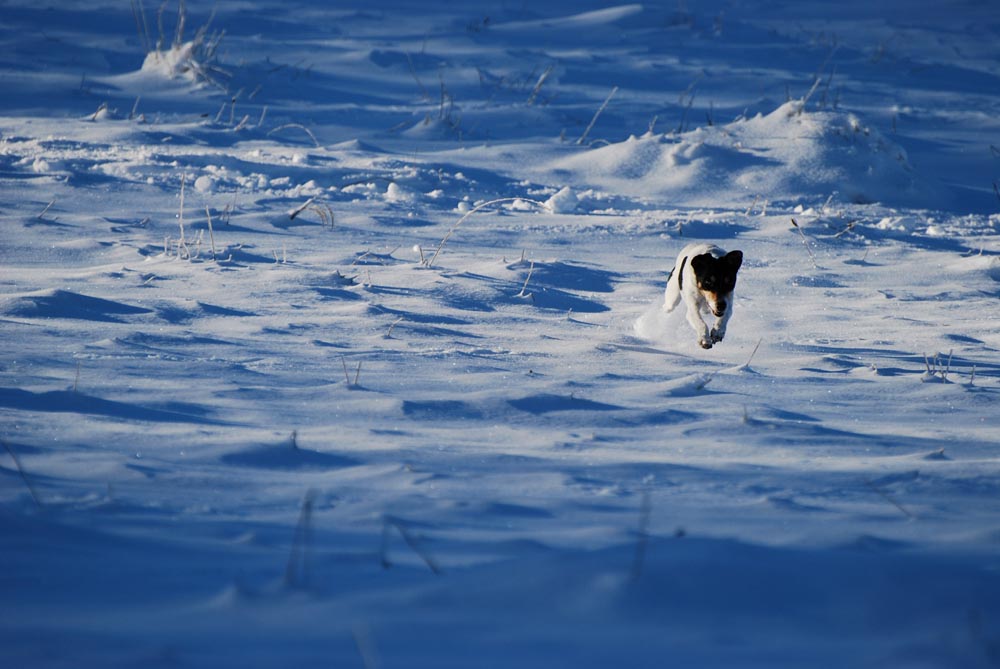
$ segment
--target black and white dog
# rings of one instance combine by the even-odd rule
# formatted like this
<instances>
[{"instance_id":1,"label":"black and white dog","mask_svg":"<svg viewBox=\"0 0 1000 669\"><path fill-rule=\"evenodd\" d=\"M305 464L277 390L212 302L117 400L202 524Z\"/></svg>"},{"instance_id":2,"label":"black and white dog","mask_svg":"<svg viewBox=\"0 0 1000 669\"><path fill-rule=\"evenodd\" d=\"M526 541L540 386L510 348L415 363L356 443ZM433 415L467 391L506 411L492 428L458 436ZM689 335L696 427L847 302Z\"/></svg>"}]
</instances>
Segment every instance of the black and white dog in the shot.
<instances>
[{"instance_id":1,"label":"black and white dog","mask_svg":"<svg viewBox=\"0 0 1000 669\"><path fill-rule=\"evenodd\" d=\"M733 310L733 295L738 271L742 264L743 254L738 250L727 252L711 244L691 244L683 248L668 279L663 310L670 314L683 297L687 310L687 320L697 333L699 346L709 350L714 344L722 341ZM701 311L710 312L717 318L711 331L701 316Z\"/></svg>"}]
</instances>

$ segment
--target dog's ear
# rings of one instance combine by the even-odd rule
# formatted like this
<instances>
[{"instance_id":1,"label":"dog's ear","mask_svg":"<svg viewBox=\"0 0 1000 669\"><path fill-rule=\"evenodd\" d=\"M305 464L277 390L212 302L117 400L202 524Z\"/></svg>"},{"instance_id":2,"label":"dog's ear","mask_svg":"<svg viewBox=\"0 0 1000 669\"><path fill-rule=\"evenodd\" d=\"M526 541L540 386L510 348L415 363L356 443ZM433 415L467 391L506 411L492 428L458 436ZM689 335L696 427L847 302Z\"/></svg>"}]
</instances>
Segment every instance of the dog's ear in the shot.
<instances>
[{"instance_id":1,"label":"dog's ear","mask_svg":"<svg viewBox=\"0 0 1000 669\"><path fill-rule=\"evenodd\" d=\"M692 257L690 261L692 269L696 276L702 276L714 260L714 257L706 253L707 254L702 254Z\"/></svg>"},{"instance_id":2,"label":"dog's ear","mask_svg":"<svg viewBox=\"0 0 1000 669\"><path fill-rule=\"evenodd\" d=\"M735 250L728 253L722 259L726 264L726 266L735 272L741 267L743 259L743 253L739 250Z\"/></svg>"}]
</instances>

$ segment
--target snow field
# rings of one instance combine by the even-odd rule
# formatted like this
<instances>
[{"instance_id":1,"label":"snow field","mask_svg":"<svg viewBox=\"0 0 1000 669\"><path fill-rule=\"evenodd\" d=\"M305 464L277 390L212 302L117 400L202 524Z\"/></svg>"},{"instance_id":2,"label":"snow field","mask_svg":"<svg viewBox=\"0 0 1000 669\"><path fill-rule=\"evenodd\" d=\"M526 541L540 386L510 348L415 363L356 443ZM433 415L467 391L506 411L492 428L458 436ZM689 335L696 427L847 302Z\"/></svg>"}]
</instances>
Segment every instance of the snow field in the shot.
<instances>
[{"instance_id":1,"label":"snow field","mask_svg":"<svg viewBox=\"0 0 1000 669\"><path fill-rule=\"evenodd\" d=\"M0 69L15 93L0 104L0 362L1 656L9 666L663 666L994 666L997 646L997 394L1000 390L1000 336L996 327L1000 218L989 185L997 55L987 39L965 45L966 28L996 32L984 7L960 3L945 21L922 3L891 15L850 5L862 28L849 35L817 5L668 7L548 4L541 7L327 6L261 2L221 6L211 24L227 31L210 55L211 77L192 76L189 47L148 58L124 8L10 6ZM659 307L676 251L694 239L745 251L727 341L702 352L680 309L667 317ZM43 26L54 43L44 52L29 38ZM188 34L208 23L192 5Z\"/></svg>"}]
</instances>

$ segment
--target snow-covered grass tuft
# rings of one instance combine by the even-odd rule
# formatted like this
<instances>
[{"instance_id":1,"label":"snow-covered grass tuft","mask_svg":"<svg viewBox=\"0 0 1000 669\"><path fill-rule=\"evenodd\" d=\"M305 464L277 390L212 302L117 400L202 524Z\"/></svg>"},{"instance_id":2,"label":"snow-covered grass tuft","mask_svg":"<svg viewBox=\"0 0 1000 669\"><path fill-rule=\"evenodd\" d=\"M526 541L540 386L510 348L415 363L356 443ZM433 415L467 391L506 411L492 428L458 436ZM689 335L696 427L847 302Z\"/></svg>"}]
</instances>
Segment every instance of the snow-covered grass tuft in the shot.
<instances>
[{"instance_id":1,"label":"snow-covered grass tuft","mask_svg":"<svg viewBox=\"0 0 1000 669\"><path fill-rule=\"evenodd\" d=\"M949 375L951 372L952 356L953 352L950 350L945 360L940 352L931 357L925 355L924 358L926 371L920 380L927 381L936 381L945 383L949 382Z\"/></svg>"},{"instance_id":2,"label":"snow-covered grass tuft","mask_svg":"<svg viewBox=\"0 0 1000 669\"><path fill-rule=\"evenodd\" d=\"M149 48L151 42L141 0L133 0L133 12L137 17L140 34L148 50L141 68L141 72L169 79L183 79L197 85L210 85L223 88L219 78L228 78L229 74L218 64L217 50L224 35L222 31L209 34L211 19L199 29L191 40L185 41L186 6L184 0L179 0L176 27L172 41L168 44L164 33L163 16L167 3L161 5L157 15L159 35L154 47Z\"/></svg>"}]
</instances>

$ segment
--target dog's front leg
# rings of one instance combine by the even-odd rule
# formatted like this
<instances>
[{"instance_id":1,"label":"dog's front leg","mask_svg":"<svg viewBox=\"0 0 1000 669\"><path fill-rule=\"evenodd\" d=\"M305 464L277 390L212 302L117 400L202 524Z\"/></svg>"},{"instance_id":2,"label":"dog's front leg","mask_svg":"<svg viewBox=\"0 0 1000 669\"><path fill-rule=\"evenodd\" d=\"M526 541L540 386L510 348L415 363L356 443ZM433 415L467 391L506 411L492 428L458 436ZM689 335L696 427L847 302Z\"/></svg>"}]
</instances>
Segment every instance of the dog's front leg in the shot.
<instances>
[{"instance_id":1,"label":"dog's front leg","mask_svg":"<svg viewBox=\"0 0 1000 669\"><path fill-rule=\"evenodd\" d=\"M726 329L732 313L732 302L731 297L727 297L727 307L722 316L717 317L715 325L712 329L710 334L712 343L717 343L722 341L726 333Z\"/></svg>"},{"instance_id":2,"label":"dog's front leg","mask_svg":"<svg viewBox=\"0 0 1000 669\"><path fill-rule=\"evenodd\" d=\"M687 320L698 335L698 342L701 347L705 349L712 349L713 341L708 326L701 317L699 308L694 304L689 304L687 311Z\"/></svg>"}]
</instances>

